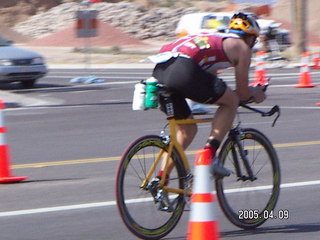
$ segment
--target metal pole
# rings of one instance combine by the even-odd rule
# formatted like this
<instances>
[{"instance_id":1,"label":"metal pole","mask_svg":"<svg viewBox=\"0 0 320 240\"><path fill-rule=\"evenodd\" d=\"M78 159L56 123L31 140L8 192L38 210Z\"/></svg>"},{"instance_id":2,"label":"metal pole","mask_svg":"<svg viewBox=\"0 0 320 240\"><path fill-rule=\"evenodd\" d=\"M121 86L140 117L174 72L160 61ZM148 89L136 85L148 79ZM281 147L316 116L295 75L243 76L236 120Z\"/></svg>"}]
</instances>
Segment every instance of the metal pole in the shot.
<instances>
[{"instance_id":1,"label":"metal pole","mask_svg":"<svg viewBox=\"0 0 320 240\"><path fill-rule=\"evenodd\" d=\"M95 36L97 35L96 30L96 22L93 23L91 22L88 25L87 20L84 25L86 25L79 28L84 29L88 28L88 30L84 32L79 33L78 31L76 36L84 38L84 58L85 72L87 73L91 72L91 37ZM82 0L81 5L86 7L86 9L77 12L77 17L79 17L80 19L80 13L82 14L81 18L89 20L92 18L91 14L92 12L95 17L93 18L96 18L96 13L98 11L91 10L89 9L90 3L88 0L87 1L83 1ZM74 83L79 83L83 82L88 83L96 83L103 82L103 80L99 79L95 76L89 76L87 77L80 77L74 78L70 81Z\"/></svg>"},{"instance_id":2,"label":"metal pole","mask_svg":"<svg viewBox=\"0 0 320 240\"><path fill-rule=\"evenodd\" d=\"M294 45L296 50L298 54L302 54L302 53L307 51L307 1L309 0L292 0L292 6L293 10L292 13L293 17L292 17L294 24L295 36L294 41Z\"/></svg>"},{"instance_id":3,"label":"metal pole","mask_svg":"<svg viewBox=\"0 0 320 240\"><path fill-rule=\"evenodd\" d=\"M86 70L90 75L89 70L90 72L91 62L91 37L85 37L84 40L84 46L85 62L85 68Z\"/></svg>"},{"instance_id":4,"label":"metal pole","mask_svg":"<svg viewBox=\"0 0 320 240\"><path fill-rule=\"evenodd\" d=\"M92 37L85 37L84 40L84 46L85 50L84 48L85 54L85 67L87 72L89 72L91 64L91 57L90 52L91 54L90 46L91 48L90 39ZM85 4L87 8L87 14L89 15L90 2L89 1Z\"/></svg>"}]
</instances>

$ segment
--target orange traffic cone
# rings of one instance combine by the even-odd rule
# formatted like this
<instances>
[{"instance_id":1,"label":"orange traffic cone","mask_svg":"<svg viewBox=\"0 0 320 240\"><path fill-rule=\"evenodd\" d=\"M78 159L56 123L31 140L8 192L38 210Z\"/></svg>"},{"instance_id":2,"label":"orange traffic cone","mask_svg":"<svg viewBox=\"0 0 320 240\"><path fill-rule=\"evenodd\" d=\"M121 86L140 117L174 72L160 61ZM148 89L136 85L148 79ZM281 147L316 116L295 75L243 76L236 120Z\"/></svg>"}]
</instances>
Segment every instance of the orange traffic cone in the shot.
<instances>
[{"instance_id":1,"label":"orange traffic cone","mask_svg":"<svg viewBox=\"0 0 320 240\"><path fill-rule=\"evenodd\" d=\"M4 104L1 99L0 102L0 183L14 183L22 181L28 178L26 177L15 177L11 176L10 169L10 165L9 148L7 144L6 143L6 135L5 137L6 131L6 127L4 126L3 115Z\"/></svg>"},{"instance_id":2,"label":"orange traffic cone","mask_svg":"<svg viewBox=\"0 0 320 240\"><path fill-rule=\"evenodd\" d=\"M312 62L313 60L314 65L310 68L316 69L320 69L320 44L318 43L319 44L314 44L314 45L316 49L316 51L312 53L313 57Z\"/></svg>"},{"instance_id":3,"label":"orange traffic cone","mask_svg":"<svg viewBox=\"0 0 320 240\"><path fill-rule=\"evenodd\" d=\"M313 59L314 65L311 67L314 69L320 69L320 57L314 57ZM317 53L320 54L320 52Z\"/></svg>"},{"instance_id":4,"label":"orange traffic cone","mask_svg":"<svg viewBox=\"0 0 320 240\"><path fill-rule=\"evenodd\" d=\"M302 52L302 60L300 70L300 75L299 84L294 87L298 88L309 88L317 86L313 84L312 85L311 75L309 69L309 54L308 52L304 52L303 54Z\"/></svg>"},{"instance_id":5,"label":"orange traffic cone","mask_svg":"<svg viewBox=\"0 0 320 240\"><path fill-rule=\"evenodd\" d=\"M267 80L265 66L264 66L265 64L263 58L263 57L265 53L264 51L258 51L256 55L257 55L257 61L255 71L255 78L254 82L249 85L251 85L255 86L259 85L263 85L267 83Z\"/></svg>"},{"instance_id":6,"label":"orange traffic cone","mask_svg":"<svg viewBox=\"0 0 320 240\"><path fill-rule=\"evenodd\" d=\"M187 240L216 240L220 238L218 228L218 224L215 218L214 210L215 208L215 197L213 193L212 194L213 189L211 167L212 165L211 154L210 150L206 149L202 149L197 152L195 164L195 175L193 185L193 191L191 199L191 210L188 228Z\"/></svg>"}]
</instances>

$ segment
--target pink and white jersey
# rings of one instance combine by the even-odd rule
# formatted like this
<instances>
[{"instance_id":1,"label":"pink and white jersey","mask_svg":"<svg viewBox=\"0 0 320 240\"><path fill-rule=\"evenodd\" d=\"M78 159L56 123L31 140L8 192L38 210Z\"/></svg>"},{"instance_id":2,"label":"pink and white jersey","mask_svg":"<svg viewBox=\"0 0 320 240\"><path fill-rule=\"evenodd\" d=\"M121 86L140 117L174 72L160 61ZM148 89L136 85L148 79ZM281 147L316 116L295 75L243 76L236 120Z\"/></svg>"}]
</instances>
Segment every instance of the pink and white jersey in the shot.
<instances>
[{"instance_id":1,"label":"pink and white jersey","mask_svg":"<svg viewBox=\"0 0 320 240\"><path fill-rule=\"evenodd\" d=\"M212 34L202 33L204 34L191 35L181 38L174 42L170 44L165 45L160 49L160 53L167 52L182 53L180 54L185 55L191 58L201 66L204 70L209 71L215 71L219 69L224 69L230 67L231 65L223 49L222 43L224 39L232 37L233 38L240 38L237 36L232 34L216 33Z\"/></svg>"}]
</instances>

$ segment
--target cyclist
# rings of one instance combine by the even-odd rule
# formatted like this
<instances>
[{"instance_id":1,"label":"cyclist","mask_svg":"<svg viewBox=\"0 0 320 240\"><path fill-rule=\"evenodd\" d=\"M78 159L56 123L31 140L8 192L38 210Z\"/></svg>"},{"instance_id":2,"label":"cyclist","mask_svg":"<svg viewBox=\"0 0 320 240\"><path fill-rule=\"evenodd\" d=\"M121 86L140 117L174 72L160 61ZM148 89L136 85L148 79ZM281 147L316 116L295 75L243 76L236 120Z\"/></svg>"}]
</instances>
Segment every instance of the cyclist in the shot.
<instances>
[{"instance_id":1,"label":"cyclist","mask_svg":"<svg viewBox=\"0 0 320 240\"><path fill-rule=\"evenodd\" d=\"M200 103L209 104L215 104L219 106L212 121L212 130L204 147L211 151L212 158L214 158L216 151L219 147L222 140L231 127L240 101L247 101L250 99L257 103L264 101L266 97L262 86L248 86L249 82L248 78L252 52L251 50L255 43L260 31L259 26L255 19L250 16L243 13L237 13L231 18L228 29L228 33L205 33L186 36L177 40L171 44L165 45L161 48L160 53L150 58L153 62L157 63L153 71L153 77L157 78L160 83L165 84L172 93L173 102L175 114L175 119L180 119L193 118L192 114L185 100L187 98ZM177 139L184 149L189 146L197 132L197 128L196 124L182 124L177 126ZM236 91L229 89L224 81L216 76L216 70L231 67L232 65L235 70ZM231 174L221 166L214 164L214 174L225 176ZM163 97L160 97L160 105L164 106ZM157 174L162 178L162 170ZM161 110L165 111L162 106Z\"/></svg>"},{"instance_id":2,"label":"cyclist","mask_svg":"<svg viewBox=\"0 0 320 240\"><path fill-rule=\"evenodd\" d=\"M270 43L274 42L276 43L277 28L274 26L269 26L267 30L264 34L261 34L261 38L263 47L265 52L270 52L274 49L271 49Z\"/></svg>"}]
</instances>

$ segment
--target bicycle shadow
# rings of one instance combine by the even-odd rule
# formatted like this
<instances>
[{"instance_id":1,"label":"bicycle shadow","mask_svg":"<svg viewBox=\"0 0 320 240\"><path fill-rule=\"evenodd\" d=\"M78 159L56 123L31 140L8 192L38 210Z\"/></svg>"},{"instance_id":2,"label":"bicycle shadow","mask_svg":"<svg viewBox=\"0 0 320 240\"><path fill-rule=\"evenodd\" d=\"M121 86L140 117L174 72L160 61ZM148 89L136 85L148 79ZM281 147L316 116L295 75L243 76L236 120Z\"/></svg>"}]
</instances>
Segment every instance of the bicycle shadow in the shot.
<instances>
[{"instance_id":1,"label":"bicycle shadow","mask_svg":"<svg viewBox=\"0 0 320 240\"><path fill-rule=\"evenodd\" d=\"M279 233L302 233L315 232L319 232L320 230L320 223L312 223L308 224L295 224L283 225L268 227L261 227L257 229L253 230L241 230L229 231L221 232L220 234L222 238L231 238L245 236L250 236L266 234ZM163 240L185 240L186 236L177 237L173 237L163 238Z\"/></svg>"},{"instance_id":2,"label":"bicycle shadow","mask_svg":"<svg viewBox=\"0 0 320 240\"><path fill-rule=\"evenodd\" d=\"M320 223L312 223L308 224L295 224L283 225L267 227L261 227L254 230L239 230L224 232L221 233L221 236L226 238L230 238L238 236L247 236L251 235L251 236L255 235L259 235L269 233L267 234L278 233L302 233L315 232L319 232L320 230Z\"/></svg>"}]
</instances>

